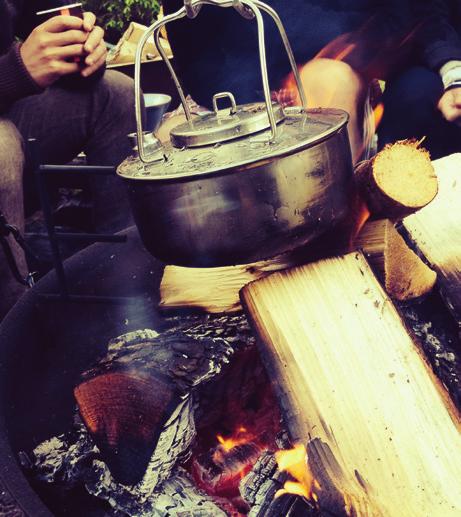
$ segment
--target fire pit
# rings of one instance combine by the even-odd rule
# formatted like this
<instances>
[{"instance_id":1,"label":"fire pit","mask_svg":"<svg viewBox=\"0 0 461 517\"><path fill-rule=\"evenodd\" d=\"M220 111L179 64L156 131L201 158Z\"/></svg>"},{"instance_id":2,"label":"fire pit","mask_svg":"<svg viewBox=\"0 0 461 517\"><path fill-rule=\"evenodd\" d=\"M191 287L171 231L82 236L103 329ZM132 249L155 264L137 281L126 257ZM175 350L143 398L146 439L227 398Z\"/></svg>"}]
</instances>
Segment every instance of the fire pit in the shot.
<instances>
[{"instance_id":1,"label":"fire pit","mask_svg":"<svg viewBox=\"0 0 461 517\"><path fill-rule=\"evenodd\" d=\"M198 316L185 315L166 318L157 312L158 292L163 266L144 251L136 232L133 228L128 233L128 244L97 244L67 261L66 266L72 294L131 297L124 303L58 301L45 296L56 292L57 285L54 273L49 274L27 293L3 322L0 334L0 360L1 374L0 397L0 478L2 494L0 509L10 515L111 515L109 504L88 494L83 487L63 491L59 483L48 485L40 481L26 468L21 470L20 463L27 467L31 452L38 444L74 429L75 407L74 388L82 382L81 375L106 355L108 342L115 337L148 328L161 332L172 326ZM208 409L197 420L199 427L195 458L186 465L197 486L207 487L219 499L232 498L241 479L261 457L268 440L261 437L268 432L270 421L279 422L277 404L268 392L270 385L258 360L255 348L250 346L249 352L235 357L217 391L209 394ZM261 406L265 412L264 429L251 427L255 409L245 415L240 408L242 398L248 399L252 408ZM227 389L230 378L236 371L243 386L237 386L235 398ZM274 457L263 458L261 468L269 473L276 470ZM217 399L234 418L223 418L216 403ZM282 499L277 504L277 508L294 506ZM254 369L255 359L258 364L259 372ZM221 426L214 423L221 417ZM280 477L279 487L284 486ZM250 341L252 337L244 330Z\"/></svg>"},{"instance_id":2,"label":"fire pit","mask_svg":"<svg viewBox=\"0 0 461 517\"><path fill-rule=\"evenodd\" d=\"M75 415L75 401L73 390L81 381L81 375L106 354L108 342L114 337L145 328L152 328L161 331L172 324L155 309L159 301L158 292L163 266L144 251L135 230L130 230L127 244L101 244L93 246L68 261L67 268L73 293L85 295L129 296L133 299L125 304L81 303L45 300L42 296L56 291L56 280L53 272L46 277L21 300L3 323L0 330L0 362L1 370L0 401L1 497L0 509L8 515L44 516L49 515L108 515L108 504L89 495L81 488L64 494L59 486L38 483L34 477L25 475L19 464L26 461L21 451L30 452L39 444L72 428ZM439 298L435 295L417 308L407 308L407 312L422 340L440 375L450 387L455 401L459 403L459 367L449 347L457 342L457 328L450 320ZM302 505L303 498L288 501L282 497L275 500L271 515L311 515L312 507ZM244 430L236 427L234 435L202 436L202 441L209 444L215 440L217 457L228 448L230 439L234 439L233 447L243 437L241 449L248 448ZM262 462L258 467L265 475L274 469L273 459L254 454L253 463L259 457ZM196 479L210 478L210 471L204 473L203 460ZM225 482L219 493L220 497L226 495ZM433 328L427 332L427 323L432 319Z\"/></svg>"}]
</instances>

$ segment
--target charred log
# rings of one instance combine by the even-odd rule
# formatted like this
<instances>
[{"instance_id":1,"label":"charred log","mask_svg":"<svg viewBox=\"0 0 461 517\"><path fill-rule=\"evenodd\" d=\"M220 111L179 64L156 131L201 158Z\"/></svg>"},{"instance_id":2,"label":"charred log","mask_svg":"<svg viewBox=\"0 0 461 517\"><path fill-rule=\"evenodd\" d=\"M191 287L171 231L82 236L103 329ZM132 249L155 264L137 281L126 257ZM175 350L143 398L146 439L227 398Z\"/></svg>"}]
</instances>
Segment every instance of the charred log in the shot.
<instances>
[{"instance_id":1,"label":"charred log","mask_svg":"<svg viewBox=\"0 0 461 517\"><path fill-rule=\"evenodd\" d=\"M174 329L159 335L152 331L142 331L117 338L109 344L107 357L100 361L98 365L83 375L83 381L74 391L80 413L87 428L98 447L101 455L117 482L132 486L137 485L140 492L150 493L171 475L174 467L188 450L195 437L195 421L192 389L216 375L232 353L232 349L224 340L217 338L194 338Z\"/></svg>"}]
</instances>

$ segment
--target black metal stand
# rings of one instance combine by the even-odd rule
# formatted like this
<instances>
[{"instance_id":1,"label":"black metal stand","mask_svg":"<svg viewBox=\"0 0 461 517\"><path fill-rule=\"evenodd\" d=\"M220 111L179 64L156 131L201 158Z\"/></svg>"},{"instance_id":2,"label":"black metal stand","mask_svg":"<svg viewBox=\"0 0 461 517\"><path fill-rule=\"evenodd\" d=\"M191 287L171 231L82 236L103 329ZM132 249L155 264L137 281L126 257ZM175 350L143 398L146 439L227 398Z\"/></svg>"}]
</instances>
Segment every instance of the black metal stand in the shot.
<instances>
[{"instance_id":1,"label":"black metal stand","mask_svg":"<svg viewBox=\"0 0 461 517\"><path fill-rule=\"evenodd\" d=\"M77 234L56 231L53 217L52 206L46 182L46 178L52 175L106 176L114 174L115 168L110 166L64 165L41 165L36 139L28 139L31 162L35 176L41 205L47 230L47 234L32 234L36 237L43 237L49 239L52 255L53 265L57 275L59 293L43 295L43 299L54 300L62 300L80 302L90 301L98 303L130 303L133 298L87 295L75 295L70 293L67 278L59 245L60 241L76 240L88 243L105 242L120 243L128 241L126 235L98 234L85 233Z\"/></svg>"}]
</instances>

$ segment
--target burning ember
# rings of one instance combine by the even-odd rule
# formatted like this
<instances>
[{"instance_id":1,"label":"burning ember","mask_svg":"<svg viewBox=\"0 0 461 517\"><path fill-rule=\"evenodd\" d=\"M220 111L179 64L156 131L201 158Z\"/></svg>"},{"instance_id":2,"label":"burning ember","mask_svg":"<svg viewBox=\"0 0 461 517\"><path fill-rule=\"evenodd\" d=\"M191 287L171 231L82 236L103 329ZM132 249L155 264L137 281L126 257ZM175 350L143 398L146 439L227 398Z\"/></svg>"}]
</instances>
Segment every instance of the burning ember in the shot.
<instances>
[{"instance_id":1,"label":"burning ember","mask_svg":"<svg viewBox=\"0 0 461 517\"><path fill-rule=\"evenodd\" d=\"M244 476L249 473L261 454L266 448L260 444L253 434L247 431L246 427L239 427L234 434L226 438L218 434L216 438L218 442L216 446L197 457L193 462L192 470L193 476L199 487L205 490L208 494L231 498L240 498L239 485Z\"/></svg>"},{"instance_id":2,"label":"burning ember","mask_svg":"<svg viewBox=\"0 0 461 517\"><path fill-rule=\"evenodd\" d=\"M234 437L226 438L219 434L217 435L217 439L219 443L221 448L226 452L228 452L238 446L246 444L252 440L253 436L249 435L247 429L241 425L237 431L236 435Z\"/></svg>"}]
</instances>

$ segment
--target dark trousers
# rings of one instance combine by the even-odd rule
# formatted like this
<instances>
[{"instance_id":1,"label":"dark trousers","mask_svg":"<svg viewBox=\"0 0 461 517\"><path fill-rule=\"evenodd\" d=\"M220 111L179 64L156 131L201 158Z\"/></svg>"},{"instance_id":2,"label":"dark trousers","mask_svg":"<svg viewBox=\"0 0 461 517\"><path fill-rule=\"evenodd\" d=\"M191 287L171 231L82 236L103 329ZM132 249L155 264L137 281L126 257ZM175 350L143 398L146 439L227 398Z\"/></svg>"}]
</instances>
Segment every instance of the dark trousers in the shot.
<instances>
[{"instance_id":1,"label":"dark trousers","mask_svg":"<svg viewBox=\"0 0 461 517\"><path fill-rule=\"evenodd\" d=\"M9 222L23 229L24 225L23 190L23 173L28 172L24 151L28 137L38 140L41 163L64 164L85 150L89 164L117 166L131 151L126 134L135 131L133 80L118 72L106 71L103 78L86 89L78 90L65 89L57 86L46 89L43 93L26 97L18 101L5 113L0 116L0 208ZM94 187L95 218L98 231L115 231L128 224L131 218L124 182L114 175L113 177L97 177L93 183ZM24 289L13 278L2 255L0 253L0 319ZM18 264L25 273L25 262L22 252L12 243Z\"/></svg>"},{"instance_id":2,"label":"dark trousers","mask_svg":"<svg viewBox=\"0 0 461 517\"><path fill-rule=\"evenodd\" d=\"M408 138L420 139L426 136L423 146L429 150L433 159L461 151L461 128L445 120L437 108L438 102L443 93L443 84L438 74L426 68L417 66L410 68L386 84L384 95L384 115L378 130L379 144L380 148L389 143Z\"/></svg>"}]
</instances>

